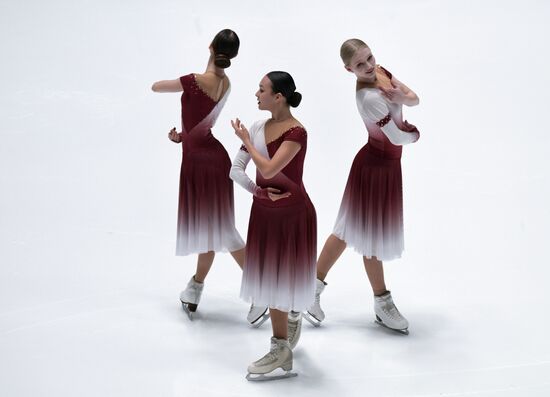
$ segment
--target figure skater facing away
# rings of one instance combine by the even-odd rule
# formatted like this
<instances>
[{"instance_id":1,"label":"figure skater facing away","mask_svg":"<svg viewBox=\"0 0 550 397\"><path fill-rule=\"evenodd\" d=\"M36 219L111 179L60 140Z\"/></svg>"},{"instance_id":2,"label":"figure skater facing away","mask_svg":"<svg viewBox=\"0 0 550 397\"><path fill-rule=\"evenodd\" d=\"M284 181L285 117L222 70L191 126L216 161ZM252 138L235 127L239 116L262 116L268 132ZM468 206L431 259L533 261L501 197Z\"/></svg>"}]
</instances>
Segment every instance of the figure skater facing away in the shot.
<instances>
[{"instance_id":1,"label":"figure skater facing away","mask_svg":"<svg viewBox=\"0 0 550 397\"><path fill-rule=\"evenodd\" d=\"M256 95L259 109L271 112L271 118L255 122L248 131L238 118L232 124L243 145L233 163L230 177L254 195L250 216L240 297L259 307L269 307L273 333L270 350L266 355L249 365L247 379L252 380L278 379L297 375L290 372L293 366L293 349L299 340L301 328L301 313L313 303L315 286L316 244L316 212L302 181L303 167L307 146L307 134L305 128L291 113L290 107L297 107L301 100L301 94L297 92L293 77L286 72L274 71L263 77ZM251 158L256 166L256 184L251 180L244 171ZM277 375L281 370L287 372Z\"/></svg>"},{"instance_id":2,"label":"figure skater facing away","mask_svg":"<svg viewBox=\"0 0 550 397\"><path fill-rule=\"evenodd\" d=\"M230 252L241 268L244 263L244 242L235 227L234 211L233 183L229 176L231 161L224 147L213 135L211 131L230 94L230 82L225 72L238 52L240 42L236 33L229 29L225 29L216 34L209 47L209 57L205 72L201 74L188 74L174 80L155 81L151 89L156 92L183 92L181 96L181 105L182 131L178 133L174 127L167 136L172 141L182 145L183 157L181 165L177 229L176 255L181 256L198 253L196 271L180 295L180 301L191 320L199 304L204 285L204 280L212 265L216 252Z\"/></svg>"},{"instance_id":3,"label":"figure skater facing away","mask_svg":"<svg viewBox=\"0 0 550 397\"><path fill-rule=\"evenodd\" d=\"M420 103L417 95L385 69L377 64L370 48L360 39L349 39L342 44L340 54L346 70L356 76L356 104L368 131L368 142L358 153L353 162L333 232L328 238L318 259L315 302L304 317L317 326L326 317L320 306L320 295L325 287L325 277L347 246L351 246L362 255L364 264L374 295L374 307L376 322L393 330L408 334L408 321L400 313L393 302L391 293L387 290L384 278L383 261L399 258L404 250L401 157L403 145L415 142L420 138L416 127L403 120L402 105L414 106Z\"/></svg>"}]
</instances>

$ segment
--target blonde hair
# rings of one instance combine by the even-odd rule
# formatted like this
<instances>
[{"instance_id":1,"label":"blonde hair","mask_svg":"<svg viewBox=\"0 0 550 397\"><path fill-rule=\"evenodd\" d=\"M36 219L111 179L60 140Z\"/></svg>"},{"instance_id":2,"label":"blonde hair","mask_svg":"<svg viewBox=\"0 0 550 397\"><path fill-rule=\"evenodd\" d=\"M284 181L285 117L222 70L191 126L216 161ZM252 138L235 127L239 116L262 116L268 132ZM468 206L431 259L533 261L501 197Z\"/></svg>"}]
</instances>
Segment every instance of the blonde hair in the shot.
<instances>
[{"instance_id":1,"label":"blonde hair","mask_svg":"<svg viewBox=\"0 0 550 397\"><path fill-rule=\"evenodd\" d=\"M340 55L342 60L347 67L351 61L351 59L357 50L361 48L368 47L366 43L359 39L349 39L345 41L342 45L340 49Z\"/></svg>"}]
</instances>

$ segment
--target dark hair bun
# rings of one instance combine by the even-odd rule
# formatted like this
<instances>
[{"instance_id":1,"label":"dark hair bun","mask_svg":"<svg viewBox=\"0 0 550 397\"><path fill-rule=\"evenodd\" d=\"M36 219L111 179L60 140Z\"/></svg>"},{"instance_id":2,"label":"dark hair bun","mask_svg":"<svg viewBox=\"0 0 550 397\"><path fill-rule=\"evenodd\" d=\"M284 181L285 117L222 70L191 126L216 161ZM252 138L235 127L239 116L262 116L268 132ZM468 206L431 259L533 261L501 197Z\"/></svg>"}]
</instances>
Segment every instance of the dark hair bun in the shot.
<instances>
[{"instance_id":1,"label":"dark hair bun","mask_svg":"<svg viewBox=\"0 0 550 397\"><path fill-rule=\"evenodd\" d=\"M215 54L214 64L218 67L221 68L228 68L231 64L231 62L228 56L224 54Z\"/></svg>"},{"instance_id":2,"label":"dark hair bun","mask_svg":"<svg viewBox=\"0 0 550 397\"><path fill-rule=\"evenodd\" d=\"M235 32L229 29L224 29L216 34L211 44L211 47L215 55L214 62L215 65L220 68L228 68L231 64L230 58L231 59L237 56L240 44L240 40Z\"/></svg>"},{"instance_id":3,"label":"dark hair bun","mask_svg":"<svg viewBox=\"0 0 550 397\"><path fill-rule=\"evenodd\" d=\"M287 98L287 103L292 107L297 107L300 103L302 99L302 95L299 92L295 91Z\"/></svg>"}]
</instances>

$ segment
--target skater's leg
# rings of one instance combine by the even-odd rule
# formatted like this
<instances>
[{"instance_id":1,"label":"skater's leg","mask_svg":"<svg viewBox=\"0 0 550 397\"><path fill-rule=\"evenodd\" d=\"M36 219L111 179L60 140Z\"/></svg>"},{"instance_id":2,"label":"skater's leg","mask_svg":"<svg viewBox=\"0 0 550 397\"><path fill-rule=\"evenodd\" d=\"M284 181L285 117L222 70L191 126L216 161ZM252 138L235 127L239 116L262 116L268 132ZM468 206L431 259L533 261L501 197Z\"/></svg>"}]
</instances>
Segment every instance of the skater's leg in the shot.
<instances>
[{"instance_id":1,"label":"skater's leg","mask_svg":"<svg viewBox=\"0 0 550 397\"><path fill-rule=\"evenodd\" d=\"M206 253L202 253L198 255L197 266L195 276L195 281L199 283L203 283L206 277L212 266L215 255L215 251L210 251Z\"/></svg>"},{"instance_id":2,"label":"skater's leg","mask_svg":"<svg viewBox=\"0 0 550 397\"><path fill-rule=\"evenodd\" d=\"M278 310L270 308L270 314L273 332L273 336L278 339L288 339L288 312L285 312Z\"/></svg>"},{"instance_id":3,"label":"skater's leg","mask_svg":"<svg viewBox=\"0 0 550 397\"><path fill-rule=\"evenodd\" d=\"M330 269L342 254L346 247L346 243L342 240L331 234L327 239L324 246L318 259L317 266L317 278L323 282Z\"/></svg>"},{"instance_id":4,"label":"skater's leg","mask_svg":"<svg viewBox=\"0 0 550 397\"><path fill-rule=\"evenodd\" d=\"M363 257L365 267L374 295L374 309L377 323L386 327L404 334L408 334L408 321L399 311L395 305L391 294L386 287L384 279L383 263L375 257L369 258Z\"/></svg>"},{"instance_id":5,"label":"skater's leg","mask_svg":"<svg viewBox=\"0 0 550 397\"><path fill-rule=\"evenodd\" d=\"M384 277L383 263L375 257L369 258L363 256L363 260L366 272L368 276L374 295L378 296L382 295L387 292Z\"/></svg>"},{"instance_id":6,"label":"skater's leg","mask_svg":"<svg viewBox=\"0 0 550 397\"><path fill-rule=\"evenodd\" d=\"M342 254L346 247L346 242L331 234L327 239L322 250L317 262L317 276L315 294L315 301L305 314L304 318L315 326L319 326L326 316L320 306L320 295L323 291L326 284L324 281L330 269Z\"/></svg>"},{"instance_id":7,"label":"skater's leg","mask_svg":"<svg viewBox=\"0 0 550 397\"><path fill-rule=\"evenodd\" d=\"M242 248L242 249L234 251L231 252L231 254L241 269L243 269L245 258L245 248Z\"/></svg>"}]
</instances>

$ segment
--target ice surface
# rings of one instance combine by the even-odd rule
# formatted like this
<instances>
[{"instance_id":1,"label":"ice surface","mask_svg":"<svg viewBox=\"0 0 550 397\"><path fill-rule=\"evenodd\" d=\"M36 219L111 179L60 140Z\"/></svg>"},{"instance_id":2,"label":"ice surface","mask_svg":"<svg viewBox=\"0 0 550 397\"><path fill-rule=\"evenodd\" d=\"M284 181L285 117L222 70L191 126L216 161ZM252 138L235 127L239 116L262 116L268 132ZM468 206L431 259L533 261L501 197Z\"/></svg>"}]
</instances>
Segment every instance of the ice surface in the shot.
<instances>
[{"instance_id":1,"label":"ice surface","mask_svg":"<svg viewBox=\"0 0 550 397\"><path fill-rule=\"evenodd\" d=\"M0 5L0 187L0 395L5 396L279 396L550 396L550 343L548 339L550 187L548 105L550 59L547 48L549 3L534 0L473 2L403 1L291 2L90 1L4 2ZM409 336L398 335L375 325L371 294L359 255L348 249L330 273L322 302L327 318L319 329L305 322L293 365L298 378L254 385L244 379L247 365L269 350L270 322L255 330L246 323L247 304L239 300L240 271L228 254L217 255L195 320L189 322L177 298L193 271L196 257L174 257L180 148L167 140L168 131L179 124L179 95L151 93L151 83L205 69L210 38L225 26L236 30L241 39L241 51L228 71L234 87L214 132L232 156L240 146L229 125L230 118L240 117L247 125L268 115L257 110L254 95L261 77L270 70L286 70L293 74L304 101L294 112L308 129L309 140L304 179L318 215L319 250L331 231L352 159L367 137L355 106L353 76L345 72L339 58L339 44L352 36L366 40L380 63L420 95L420 106L405 109L405 117L420 128L421 140L403 151L406 251L402 259L386 264L386 278L398 307L411 323ZM249 193L235 186L237 227L245 236L250 204Z\"/></svg>"}]
</instances>

